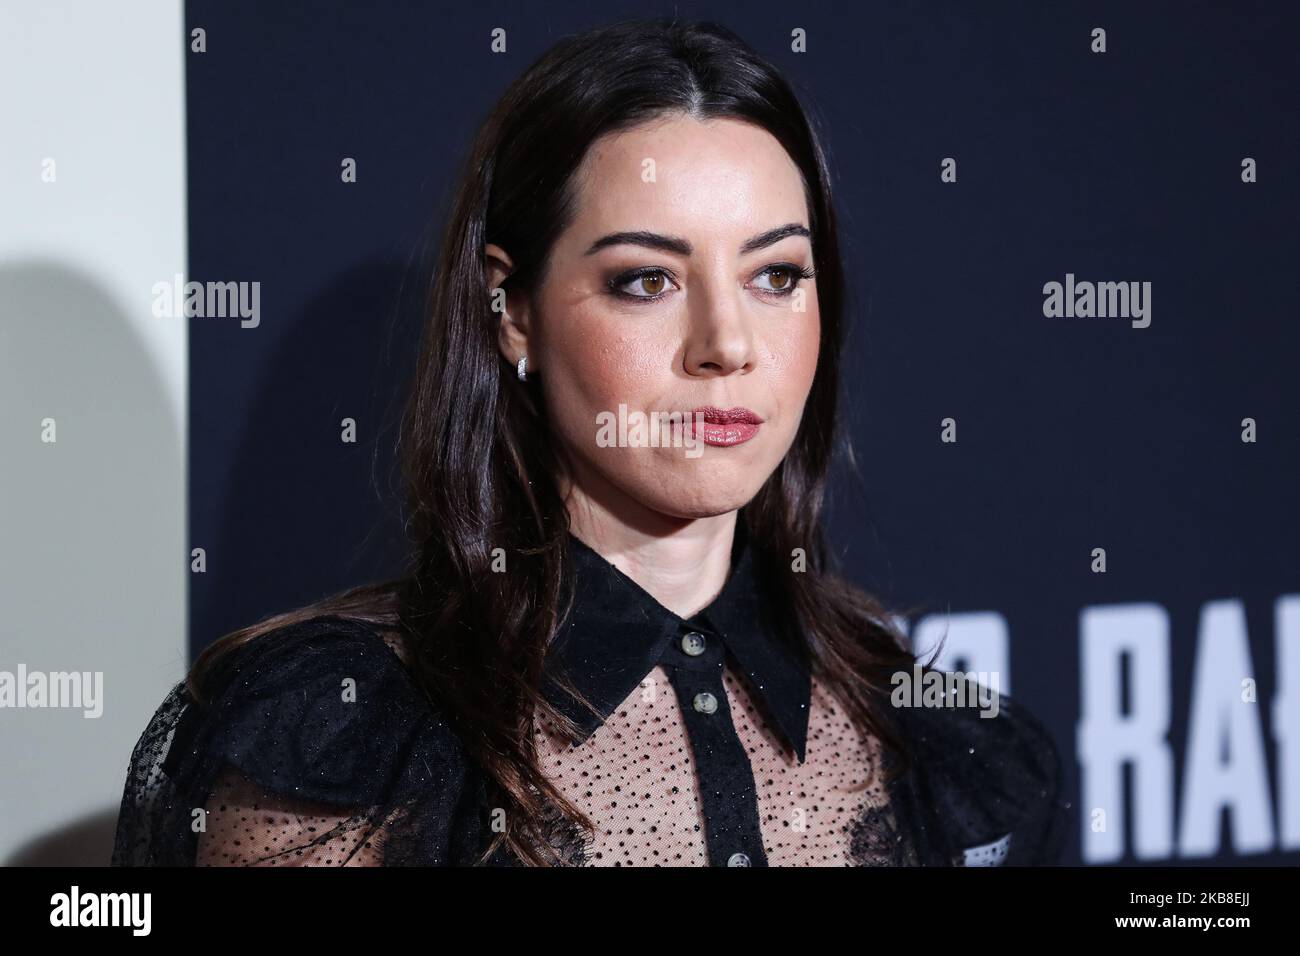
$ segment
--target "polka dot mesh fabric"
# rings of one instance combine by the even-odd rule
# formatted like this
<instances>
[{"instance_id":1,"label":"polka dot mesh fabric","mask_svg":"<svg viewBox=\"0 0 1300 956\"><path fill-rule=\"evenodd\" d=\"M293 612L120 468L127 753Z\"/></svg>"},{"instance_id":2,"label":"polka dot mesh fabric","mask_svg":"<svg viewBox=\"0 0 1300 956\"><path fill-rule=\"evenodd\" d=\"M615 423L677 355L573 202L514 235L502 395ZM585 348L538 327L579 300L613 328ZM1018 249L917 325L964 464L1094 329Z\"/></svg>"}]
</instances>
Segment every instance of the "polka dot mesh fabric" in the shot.
<instances>
[{"instance_id":1,"label":"polka dot mesh fabric","mask_svg":"<svg viewBox=\"0 0 1300 956\"><path fill-rule=\"evenodd\" d=\"M701 780L740 781L750 769L766 866L902 865L965 866L1055 863L1070 819L1055 747L1038 721L1001 694L996 719L984 719L969 709L928 708L896 714L913 759L907 772L885 778L895 754L860 734L819 681L812 681L803 761L772 720L748 676L729 659L720 679L726 698L713 716L683 711L676 688L683 675L658 666L581 742L571 747L551 727L537 726L535 738L543 772L596 826L589 838L557 817L551 820L551 841L572 866L730 866L734 821L710 820L705 805L720 796L701 787ZM113 852L113 865L220 866L432 866L476 864L491 839L493 810L484 779L443 716L418 687L399 646L363 622L327 617L297 624L257 638L230 656L227 670L202 705L191 699L184 683L176 684L154 714L131 755ZM724 757L693 744L690 720L698 733L729 712L738 746ZM709 859L709 827L726 837ZM517 865L512 855L499 851L489 865Z\"/></svg>"},{"instance_id":2,"label":"polka dot mesh fabric","mask_svg":"<svg viewBox=\"0 0 1300 956\"><path fill-rule=\"evenodd\" d=\"M217 775L212 796L205 802L206 828L198 837L195 866L374 866L383 864L382 841L383 831L364 816L340 811L338 807L318 802L288 799L272 793L229 764Z\"/></svg>"},{"instance_id":3,"label":"polka dot mesh fabric","mask_svg":"<svg viewBox=\"0 0 1300 956\"><path fill-rule=\"evenodd\" d=\"M584 844L582 864L596 866L708 866L694 755L677 697L662 666L658 666L588 739L572 747L553 726L542 725L537 734L540 763L549 780L597 826L594 836ZM755 780L761 827L769 866L836 866L892 863L897 850L886 792L878 777L881 767L878 742L857 732L829 693L814 681L806 759L801 763L760 709L747 679L728 666L724 684L737 733L747 753Z\"/></svg>"},{"instance_id":4,"label":"polka dot mesh fabric","mask_svg":"<svg viewBox=\"0 0 1300 956\"><path fill-rule=\"evenodd\" d=\"M327 617L290 626L259 636L230 655L227 669L203 704L193 700L184 682L176 684L152 717L130 756L111 864L123 866L273 866L444 865L468 860L461 846L479 843L478 814L463 797L474 794L473 778L453 734L420 691L390 641L362 622Z\"/></svg>"},{"instance_id":5,"label":"polka dot mesh fabric","mask_svg":"<svg viewBox=\"0 0 1300 956\"><path fill-rule=\"evenodd\" d=\"M553 727L539 727L537 737L540 765L558 789L596 823L597 831L571 863L590 866L708 866L694 756L677 699L663 667L657 667L591 738L572 748ZM748 681L728 667L724 682L739 737L745 745L756 780L761 823L770 866L836 866L898 863L895 846L875 847L862 836L889 818L886 790L875 777L880 771L878 742L859 733L820 684L814 684L806 760L799 762L756 703ZM365 813L343 812L328 803L286 797L269 790L227 763L215 777L212 794L204 803L206 828L197 836L196 866L382 866L386 829Z\"/></svg>"}]
</instances>

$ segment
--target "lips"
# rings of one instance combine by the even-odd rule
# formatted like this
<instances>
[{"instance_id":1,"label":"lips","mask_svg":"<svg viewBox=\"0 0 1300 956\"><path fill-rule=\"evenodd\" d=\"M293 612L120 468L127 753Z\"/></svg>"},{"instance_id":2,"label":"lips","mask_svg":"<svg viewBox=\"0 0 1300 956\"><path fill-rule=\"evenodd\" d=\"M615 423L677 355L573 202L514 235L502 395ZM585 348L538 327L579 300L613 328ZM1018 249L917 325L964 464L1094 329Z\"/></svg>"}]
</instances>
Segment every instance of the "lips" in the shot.
<instances>
[{"instance_id":1,"label":"lips","mask_svg":"<svg viewBox=\"0 0 1300 956\"><path fill-rule=\"evenodd\" d=\"M697 421L701 422L699 428L700 437L706 444L723 447L736 445L749 441L757 434L764 419L749 409L742 407L723 409L711 406L703 406L693 410L687 424L691 434L695 433Z\"/></svg>"}]
</instances>

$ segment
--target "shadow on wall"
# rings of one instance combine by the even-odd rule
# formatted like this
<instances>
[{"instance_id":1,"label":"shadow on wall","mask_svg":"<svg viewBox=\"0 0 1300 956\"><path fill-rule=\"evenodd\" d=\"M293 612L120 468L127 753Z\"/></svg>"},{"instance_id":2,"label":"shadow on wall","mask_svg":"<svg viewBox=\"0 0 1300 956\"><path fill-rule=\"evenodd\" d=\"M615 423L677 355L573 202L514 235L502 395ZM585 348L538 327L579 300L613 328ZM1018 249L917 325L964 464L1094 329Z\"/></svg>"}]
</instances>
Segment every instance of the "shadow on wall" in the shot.
<instances>
[{"instance_id":1,"label":"shadow on wall","mask_svg":"<svg viewBox=\"0 0 1300 956\"><path fill-rule=\"evenodd\" d=\"M130 752L164 694L184 672L186 583L184 460L182 442L163 379L116 297L89 275L58 262L32 261L0 265L0 530L0 670L102 674L101 699L62 706L7 708L1 712L0 755L0 861L10 865L107 864Z\"/></svg>"},{"instance_id":2,"label":"shadow on wall","mask_svg":"<svg viewBox=\"0 0 1300 956\"><path fill-rule=\"evenodd\" d=\"M393 262L373 261L344 270L292 312L263 316L261 327L244 329L226 319L196 320L191 326L191 535L209 553L206 573L192 577L190 630L192 657L221 635L353 586L401 574L407 548L401 517L401 480L395 469L394 445L423 325L423 289L417 277ZM355 441L344 441L344 420L355 421Z\"/></svg>"},{"instance_id":3,"label":"shadow on wall","mask_svg":"<svg viewBox=\"0 0 1300 956\"><path fill-rule=\"evenodd\" d=\"M77 820L33 840L2 862L7 866L107 866L111 855L118 810L115 808Z\"/></svg>"}]
</instances>

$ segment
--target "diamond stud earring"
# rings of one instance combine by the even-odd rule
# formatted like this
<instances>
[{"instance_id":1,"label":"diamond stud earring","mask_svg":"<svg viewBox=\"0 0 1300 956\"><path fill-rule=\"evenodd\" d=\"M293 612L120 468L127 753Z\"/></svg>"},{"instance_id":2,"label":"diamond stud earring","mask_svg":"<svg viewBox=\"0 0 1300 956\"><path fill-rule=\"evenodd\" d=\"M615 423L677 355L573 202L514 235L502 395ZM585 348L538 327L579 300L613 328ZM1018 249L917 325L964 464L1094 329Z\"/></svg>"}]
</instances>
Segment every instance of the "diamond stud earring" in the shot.
<instances>
[{"instance_id":1,"label":"diamond stud earring","mask_svg":"<svg viewBox=\"0 0 1300 956\"><path fill-rule=\"evenodd\" d=\"M527 357L525 355L520 357L517 364L517 374L520 381L526 381L526 375Z\"/></svg>"}]
</instances>

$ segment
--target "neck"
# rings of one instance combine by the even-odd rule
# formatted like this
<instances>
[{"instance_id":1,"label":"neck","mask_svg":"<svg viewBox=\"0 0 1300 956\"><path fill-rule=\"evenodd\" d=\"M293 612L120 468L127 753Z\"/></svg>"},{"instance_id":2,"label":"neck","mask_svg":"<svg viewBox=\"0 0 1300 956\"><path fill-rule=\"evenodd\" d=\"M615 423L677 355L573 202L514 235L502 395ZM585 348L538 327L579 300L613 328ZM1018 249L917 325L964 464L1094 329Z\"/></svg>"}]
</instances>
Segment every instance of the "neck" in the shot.
<instances>
[{"instance_id":1,"label":"neck","mask_svg":"<svg viewBox=\"0 0 1300 956\"><path fill-rule=\"evenodd\" d=\"M620 570L665 607L684 619L707 607L722 590L729 574L737 511L701 518L680 518L641 510L632 521L574 485L569 488L567 499L571 530L576 537Z\"/></svg>"}]
</instances>

